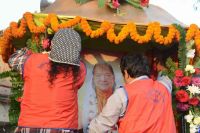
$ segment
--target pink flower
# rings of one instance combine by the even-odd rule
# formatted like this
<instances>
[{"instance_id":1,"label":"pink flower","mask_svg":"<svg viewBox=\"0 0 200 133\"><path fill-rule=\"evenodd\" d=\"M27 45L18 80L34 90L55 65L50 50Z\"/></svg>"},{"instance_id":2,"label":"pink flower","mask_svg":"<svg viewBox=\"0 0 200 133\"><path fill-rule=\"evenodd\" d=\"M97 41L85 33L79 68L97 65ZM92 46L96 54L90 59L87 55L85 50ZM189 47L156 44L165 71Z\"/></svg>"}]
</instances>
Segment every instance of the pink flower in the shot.
<instances>
[{"instance_id":1,"label":"pink flower","mask_svg":"<svg viewBox=\"0 0 200 133\"><path fill-rule=\"evenodd\" d=\"M178 77L183 77L184 75L183 76L183 71L179 69L175 71L175 76Z\"/></svg>"},{"instance_id":2,"label":"pink flower","mask_svg":"<svg viewBox=\"0 0 200 133\"><path fill-rule=\"evenodd\" d=\"M195 74L198 74L196 75L200 74L200 69L199 68L195 68Z\"/></svg>"},{"instance_id":3,"label":"pink flower","mask_svg":"<svg viewBox=\"0 0 200 133\"><path fill-rule=\"evenodd\" d=\"M18 102L22 102L22 97L19 97L15 100Z\"/></svg>"},{"instance_id":4,"label":"pink flower","mask_svg":"<svg viewBox=\"0 0 200 133\"><path fill-rule=\"evenodd\" d=\"M188 110L190 106L187 104L183 103L179 103L178 102L177 107L180 111L187 111Z\"/></svg>"},{"instance_id":5,"label":"pink flower","mask_svg":"<svg viewBox=\"0 0 200 133\"><path fill-rule=\"evenodd\" d=\"M173 80L175 86L177 87L181 87L182 85L182 78L177 77L176 76Z\"/></svg>"},{"instance_id":6,"label":"pink flower","mask_svg":"<svg viewBox=\"0 0 200 133\"><path fill-rule=\"evenodd\" d=\"M178 90L176 93L176 99L180 102L187 102L189 100L189 96L187 92L184 90Z\"/></svg>"},{"instance_id":7,"label":"pink flower","mask_svg":"<svg viewBox=\"0 0 200 133\"><path fill-rule=\"evenodd\" d=\"M112 3L112 4L114 8L118 8L120 5L118 1L119 0L113 0Z\"/></svg>"},{"instance_id":8,"label":"pink flower","mask_svg":"<svg viewBox=\"0 0 200 133\"><path fill-rule=\"evenodd\" d=\"M50 44L49 43L49 39L43 39L42 42L42 46L44 49L48 48Z\"/></svg>"},{"instance_id":9,"label":"pink flower","mask_svg":"<svg viewBox=\"0 0 200 133\"><path fill-rule=\"evenodd\" d=\"M196 86L200 87L200 77L193 77L192 80L192 84L194 84Z\"/></svg>"}]
</instances>

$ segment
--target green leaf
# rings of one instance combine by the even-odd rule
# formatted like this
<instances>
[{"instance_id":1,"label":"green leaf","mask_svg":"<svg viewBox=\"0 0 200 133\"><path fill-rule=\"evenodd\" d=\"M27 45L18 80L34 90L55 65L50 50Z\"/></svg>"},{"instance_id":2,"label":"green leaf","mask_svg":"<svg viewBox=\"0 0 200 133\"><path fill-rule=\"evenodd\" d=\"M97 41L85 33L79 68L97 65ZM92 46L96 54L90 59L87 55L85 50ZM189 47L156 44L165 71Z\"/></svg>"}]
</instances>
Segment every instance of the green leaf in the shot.
<instances>
[{"instance_id":1,"label":"green leaf","mask_svg":"<svg viewBox=\"0 0 200 133\"><path fill-rule=\"evenodd\" d=\"M135 0L126 0L126 2L130 4L134 7L139 9L143 9L141 6L139 1Z\"/></svg>"},{"instance_id":2,"label":"green leaf","mask_svg":"<svg viewBox=\"0 0 200 133\"><path fill-rule=\"evenodd\" d=\"M11 76L12 71L5 71L1 73L0 74L0 79L6 78Z\"/></svg>"},{"instance_id":3,"label":"green leaf","mask_svg":"<svg viewBox=\"0 0 200 133\"><path fill-rule=\"evenodd\" d=\"M50 35L54 34L54 32L51 28L47 28L47 33Z\"/></svg>"},{"instance_id":4,"label":"green leaf","mask_svg":"<svg viewBox=\"0 0 200 133\"><path fill-rule=\"evenodd\" d=\"M27 44L28 49L32 49L30 50L35 53L40 53L38 52L42 51L40 46L36 45L38 44L34 42L30 39L28 39Z\"/></svg>"},{"instance_id":5,"label":"green leaf","mask_svg":"<svg viewBox=\"0 0 200 133\"><path fill-rule=\"evenodd\" d=\"M164 73L168 73L167 74L170 79L173 79L174 75L174 71L177 69L178 69L175 63L172 59L172 58L169 57L166 62L166 67L168 68L166 72Z\"/></svg>"},{"instance_id":6,"label":"green leaf","mask_svg":"<svg viewBox=\"0 0 200 133\"><path fill-rule=\"evenodd\" d=\"M196 57L195 62L194 64L195 68L200 68L200 57Z\"/></svg>"},{"instance_id":7,"label":"green leaf","mask_svg":"<svg viewBox=\"0 0 200 133\"><path fill-rule=\"evenodd\" d=\"M190 40L190 41L186 43L187 50L189 50L193 49L195 42L194 44L194 40Z\"/></svg>"},{"instance_id":8,"label":"green leaf","mask_svg":"<svg viewBox=\"0 0 200 133\"><path fill-rule=\"evenodd\" d=\"M89 1L90 0L74 0L77 2L75 3L83 4Z\"/></svg>"},{"instance_id":9,"label":"green leaf","mask_svg":"<svg viewBox=\"0 0 200 133\"><path fill-rule=\"evenodd\" d=\"M101 8L105 6L105 0L98 0L98 7L100 7Z\"/></svg>"},{"instance_id":10,"label":"green leaf","mask_svg":"<svg viewBox=\"0 0 200 133\"><path fill-rule=\"evenodd\" d=\"M115 9L113 5L111 4L113 3L108 3L108 6L113 9Z\"/></svg>"},{"instance_id":11,"label":"green leaf","mask_svg":"<svg viewBox=\"0 0 200 133\"><path fill-rule=\"evenodd\" d=\"M186 66L187 60L186 53L187 55L187 50L185 38L186 36L186 32L184 28L177 24L173 24L180 33L180 39L178 51L179 66L180 69L184 70Z\"/></svg>"},{"instance_id":12,"label":"green leaf","mask_svg":"<svg viewBox=\"0 0 200 133\"><path fill-rule=\"evenodd\" d=\"M20 74L17 72L13 70L9 71L8 71L1 73L0 74L0 78L10 77L12 79L10 80L12 84L10 99L9 117L10 124L13 125L17 125L18 117L19 119L20 107L20 103L15 100L23 95L22 94L23 81Z\"/></svg>"}]
</instances>

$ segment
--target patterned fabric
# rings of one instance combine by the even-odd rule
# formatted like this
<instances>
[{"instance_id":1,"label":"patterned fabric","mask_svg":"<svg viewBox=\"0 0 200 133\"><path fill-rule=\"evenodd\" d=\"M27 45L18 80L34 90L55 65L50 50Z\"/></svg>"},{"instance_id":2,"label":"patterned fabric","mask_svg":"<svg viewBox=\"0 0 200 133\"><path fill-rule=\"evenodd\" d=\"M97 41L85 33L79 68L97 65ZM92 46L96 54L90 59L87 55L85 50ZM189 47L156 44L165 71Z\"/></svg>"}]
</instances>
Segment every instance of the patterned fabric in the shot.
<instances>
[{"instance_id":1,"label":"patterned fabric","mask_svg":"<svg viewBox=\"0 0 200 133\"><path fill-rule=\"evenodd\" d=\"M51 44L52 42L51 47L52 47L51 50L49 57L49 59L55 62L70 64L79 66L80 64L80 58L81 44L81 40L80 36L75 30L71 29L62 29L55 33L55 34L53 38Z\"/></svg>"},{"instance_id":2,"label":"patterned fabric","mask_svg":"<svg viewBox=\"0 0 200 133\"><path fill-rule=\"evenodd\" d=\"M45 128L29 128L21 127L17 127L14 133L79 133L78 130L68 129L59 129Z\"/></svg>"},{"instance_id":3,"label":"patterned fabric","mask_svg":"<svg viewBox=\"0 0 200 133\"><path fill-rule=\"evenodd\" d=\"M23 48L19 50L18 50L13 54L11 55L8 61L9 64L11 68L20 72L20 74L22 74L23 68L24 63L30 55L31 53L27 48Z\"/></svg>"}]
</instances>

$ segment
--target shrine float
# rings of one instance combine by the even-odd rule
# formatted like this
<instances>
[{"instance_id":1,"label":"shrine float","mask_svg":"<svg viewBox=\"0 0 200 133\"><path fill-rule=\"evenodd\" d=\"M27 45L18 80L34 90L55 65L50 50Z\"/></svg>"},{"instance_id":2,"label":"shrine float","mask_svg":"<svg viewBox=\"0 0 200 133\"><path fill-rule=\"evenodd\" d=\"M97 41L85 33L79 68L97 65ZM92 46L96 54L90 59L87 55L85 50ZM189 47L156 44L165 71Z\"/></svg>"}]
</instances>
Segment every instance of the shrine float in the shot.
<instances>
[{"instance_id":1,"label":"shrine float","mask_svg":"<svg viewBox=\"0 0 200 133\"><path fill-rule=\"evenodd\" d=\"M90 79L94 64L101 62L106 62L112 65L114 69L116 79L116 83L118 86L123 83L122 76L118 67L120 56L127 53L143 53L148 56L153 69L154 62L155 57L166 59L165 64L167 68L165 72L173 80L173 91L172 96L173 98L174 112L176 119L178 132L198 132L200 125L200 67L200 33L199 28L196 24L192 24L188 27L182 23L178 21L172 16L164 10L154 5L148 4L148 1L141 0L128 0L124 1L112 0L108 1L102 0L95 0L86 2L83 0L56 0L55 2L40 13L34 13L26 12L18 22L11 22L9 27L5 29L0 39L0 54L5 62L7 62L10 55L17 49L27 47L34 52L43 52L49 50L50 41L56 31L62 28L73 28L79 32L82 38L82 58L86 63L88 70L86 81L79 93L79 102L80 110L84 112L84 102L88 94L87 86L91 83ZM15 125L18 120L20 99L22 92L23 81L18 73L12 70L8 71L5 71L0 74L0 78L10 77L12 85L10 100L10 107L9 114L10 122ZM83 128L84 124L84 120L85 118L80 111L80 128Z\"/></svg>"}]
</instances>

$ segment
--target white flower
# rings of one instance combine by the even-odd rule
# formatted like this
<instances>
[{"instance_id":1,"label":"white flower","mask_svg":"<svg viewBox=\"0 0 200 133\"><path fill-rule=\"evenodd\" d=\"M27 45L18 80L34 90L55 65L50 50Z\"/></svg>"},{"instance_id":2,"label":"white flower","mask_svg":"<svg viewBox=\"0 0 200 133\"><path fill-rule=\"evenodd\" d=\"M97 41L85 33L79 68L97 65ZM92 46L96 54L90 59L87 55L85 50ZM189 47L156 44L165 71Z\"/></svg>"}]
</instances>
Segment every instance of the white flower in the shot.
<instances>
[{"instance_id":1,"label":"white flower","mask_svg":"<svg viewBox=\"0 0 200 133\"><path fill-rule=\"evenodd\" d=\"M192 95L196 94L200 94L200 88L194 85L190 86L189 85L187 90L191 92L190 93L194 94Z\"/></svg>"},{"instance_id":2,"label":"white flower","mask_svg":"<svg viewBox=\"0 0 200 133\"><path fill-rule=\"evenodd\" d=\"M184 117L189 124L192 120L193 118L193 115L189 114Z\"/></svg>"},{"instance_id":3,"label":"white flower","mask_svg":"<svg viewBox=\"0 0 200 133\"><path fill-rule=\"evenodd\" d=\"M193 121L194 124L196 125L200 125L200 117L195 117Z\"/></svg>"},{"instance_id":4,"label":"white flower","mask_svg":"<svg viewBox=\"0 0 200 133\"><path fill-rule=\"evenodd\" d=\"M196 133L198 130L198 126L193 124L190 124L190 133Z\"/></svg>"},{"instance_id":5,"label":"white flower","mask_svg":"<svg viewBox=\"0 0 200 133\"><path fill-rule=\"evenodd\" d=\"M187 52L187 57L190 58L194 58L195 54L195 49L192 49Z\"/></svg>"},{"instance_id":6,"label":"white flower","mask_svg":"<svg viewBox=\"0 0 200 133\"><path fill-rule=\"evenodd\" d=\"M187 65L185 69L185 71L189 71L191 74L195 72L195 70L193 66L191 65Z\"/></svg>"}]
</instances>

